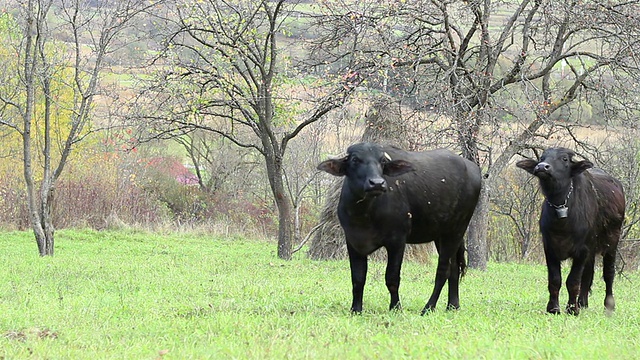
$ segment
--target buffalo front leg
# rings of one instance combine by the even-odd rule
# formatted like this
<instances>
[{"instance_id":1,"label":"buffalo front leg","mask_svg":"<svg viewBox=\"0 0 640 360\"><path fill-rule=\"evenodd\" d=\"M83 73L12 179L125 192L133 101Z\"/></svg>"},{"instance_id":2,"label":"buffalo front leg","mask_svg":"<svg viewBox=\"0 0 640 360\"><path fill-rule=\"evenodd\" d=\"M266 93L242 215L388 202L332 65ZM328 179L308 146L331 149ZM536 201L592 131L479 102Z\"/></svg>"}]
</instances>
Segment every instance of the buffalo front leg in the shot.
<instances>
[{"instance_id":1,"label":"buffalo front leg","mask_svg":"<svg viewBox=\"0 0 640 360\"><path fill-rule=\"evenodd\" d=\"M399 294L400 276L405 247L404 243L394 247L387 247L388 261L385 276L385 280L390 296L390 303L389 310L397 309L401 309Z\"/></svg>"},{"instance_id":2,"label":"buffalo front leg","mask_svg":"<svg viewBox=\"0 0 640 360\"><path fill-rule=\"evenodd\" d=\"M556 314L560 314L559 297L559 293L562 283L560 262L554 254L545 245L545 253L548 275L548 283L549 299L546 310L549 313Z\"/></svg>"},{"instance_id":3,"label":"buffalo front leg","mask_svg":"<svg viewBox=\"0 0 640 360\"><path fill-rule=\"evenodd\" d=\"M362 313L363 293L366 280L367 268L367 255L364 256L357 252L351 245L347 244L351 272L352 288L352 293L353 299L351 307L351 313Z\"/></svg>"},{"instance_id":4,"label":"buffalo front leg","mask_svg":"<svg viewBox=\"0 0 640 360\"><path fill-rule=\"evenodd\" d=\"M582 253L575 256L572 263L571 269L566 281L566 286L569 297L566 309L567 313L574 315L578 315L580 311L580 307L578 302L578 298L581 292L581 282L586 262L587 262L588 255Z\"/></svg>"}]
</instances>

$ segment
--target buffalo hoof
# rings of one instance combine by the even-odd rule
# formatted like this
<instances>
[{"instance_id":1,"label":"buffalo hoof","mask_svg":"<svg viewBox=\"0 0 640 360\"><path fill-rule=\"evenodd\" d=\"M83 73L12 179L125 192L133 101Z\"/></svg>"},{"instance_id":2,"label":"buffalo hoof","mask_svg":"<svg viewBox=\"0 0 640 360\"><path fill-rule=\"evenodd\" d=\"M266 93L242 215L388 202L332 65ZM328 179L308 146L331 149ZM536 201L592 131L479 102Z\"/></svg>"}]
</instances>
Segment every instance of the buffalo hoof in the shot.
<instances>
[{"instance_id":1,"label":"buffalo hoof","mask_svg":"<svg viewBox=\"0 0 640 360\"><path fill-rule=\"evenodd\" d=\"M579 307L582 308L588 308L588 299L584 298L579 298L578 303Z\"/></svg>"},{"instance_id":2,"label":"buffalo hoof","mask_svg":"<svg viewBox=\"0 0 640 360\"><path fill-rule=\"evenodd\" d=\"M571 315L577 316L580 312L580 307L576 304L568 304L566 308L566 312Z\"/></svg>"},{"instance_id":3,"label":"buffalo hoof","mask_svg":"<svg viewBox=\"0 0 640 360\"><path fill-rule=\"evenodd\" d=\"M446 309L450 311L453 310L459 310L460 308L460 306L456 304L448 304Z\"/></svg>"},{"instance_id":4,"label":"buffalo hoof","mask_svg":"<svg viewBox=\"0 0 640 360\"><path fill-rule=\"evenodd\" d=\"M435 309L435 307L429 306L428 305L424 307L421 313L421 316L424 316L425 314L433 312Z\"/></svg>"},{"instance_id":5,"label":"buffalo hoof","mask_svg":"<svg viewBox=\"0 0 640 360\"><path fill-rule=\"evenodd\" d=\"M553 305L549 304L547 307L547 311L548 313L556 315L561 313L560 307L557 305Z\"/></svg>"},{"instance_id":6,"label":"buffalo hoof","mask_svg":"<svg viewBox=\"0 0 640 360\"><path fill-rule=\"evenodd\" d=\"M607 295L609 296L606 296L604 304L605 304L605 313L607 316L611 316L613 313L615 309L615 301L612 295Z\"/></svg>"},{"instance_id":7,"label":"buffalo hoof","mask_svg":"<svg viewBox=\"0 0 640 360\"><path fill-rule=\"evenodd\" d=\"M353 307L350 311L352 315L361 315L362 311L362 309L353 309Z\"/></svg>"},{"instance_id":8,"label":"buffalo hoof","mask_svg":"<svg viewBox=\"0 0 640 360\"><path fill-rule=\"evenodd\" d=\"M615 309L615 301L613 296L611 295L607 295L609 296L606 296L604 304L606 309L610 311L614 311Z\"/></svg>"}]
</instances>

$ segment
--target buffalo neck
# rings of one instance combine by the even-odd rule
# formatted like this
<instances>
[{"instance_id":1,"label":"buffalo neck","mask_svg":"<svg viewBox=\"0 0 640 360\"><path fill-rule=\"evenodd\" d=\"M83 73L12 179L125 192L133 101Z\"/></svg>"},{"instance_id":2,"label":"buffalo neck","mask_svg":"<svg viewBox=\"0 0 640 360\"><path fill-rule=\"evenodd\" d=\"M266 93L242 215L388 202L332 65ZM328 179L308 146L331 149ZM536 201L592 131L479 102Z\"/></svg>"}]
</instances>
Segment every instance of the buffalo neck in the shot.
<instances>
[{"instance_id":1,"label":"buffalo neck","mask_svg":"<svg viewBox=\"0 0 640 360\"><path fill-rule=\"evenodd\" d=\"M343 191L341 195L340 206L352 220L368 220L370 216L371 210L378 197L383 195L373 196L364 194L361 196L357 196L350 192Z\"/></svg>"},{"instance_id":2,"label":"buffalo neck","mask_svg":"<svg viewBox=\"0 0 640 360\"><path fill-rule=\"evenodd\" d=\"M542 191L545 196L546 200L551 206L556 207L561 207L567 205L571 196L573 192L574 184L574 177L566 180L558 182L559 181L541 181L541 187Z\"/></svg>"}]
</instances>

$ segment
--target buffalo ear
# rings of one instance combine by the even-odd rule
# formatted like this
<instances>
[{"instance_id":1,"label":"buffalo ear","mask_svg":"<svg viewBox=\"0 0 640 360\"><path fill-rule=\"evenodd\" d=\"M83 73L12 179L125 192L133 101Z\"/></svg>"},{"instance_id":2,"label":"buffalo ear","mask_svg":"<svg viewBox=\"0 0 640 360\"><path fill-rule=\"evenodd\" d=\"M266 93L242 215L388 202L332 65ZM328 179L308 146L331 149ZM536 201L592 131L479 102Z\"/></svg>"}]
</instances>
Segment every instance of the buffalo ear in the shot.
<instances>
[{"instance_id":1,"label":"buffalo ear","mask_svg":"<svg viewBox=\"0 0 640 360\"><path fill-rule=\"evenodd\" d=\"M593 163L588 160L583 160L571 164L571 176L574 176L578 175L588 169L593 167Z\"/></svg>"},{"instance_id":2,"label":"buffalo ear","mask_svg":"<svg viewBox=\"0 0 640 360\"><path fill-rule=\"evenodd\" d=\"M532 159L523 159L525 160L521 160L516 163L516 166L532 175L534 170L538 164L538 162Z\"/></svg>"},{"instance_id":3,"label":"buffalo ear","mask_svg":"<svg viewBox=\"0 0 640 360\"><path fill-rule=\"evenodd\" d=\"M347 158L345 157L343 158L326 160L320 163L317 167L318 170L324 171L332 175L337 176L344 176L346 173L346 164Z\"/></svg>"},{"instance_id":4,"label":"buffalo ear","mask_svg":"<svg viewBox=\"0 0 640 360\"><path fill-rule=\"evenodd\" d=\"M383 164L383 174L389 176L393 177L401 175L415 170L411 163L403 160L393 160Z\"/></svg>"},{"instance_id":5,"label":"buffalo ear","mask_svg":"<svg viewBox=\"0 0 640 360\"><path fill-rule=\"evenodd\" d=\"M522 169L530 173L531 174L533 174L535 168L538 163L536 160L530 159L525 159L517 162L516 165L517 167Z\"/></svg>"}]
</instances>

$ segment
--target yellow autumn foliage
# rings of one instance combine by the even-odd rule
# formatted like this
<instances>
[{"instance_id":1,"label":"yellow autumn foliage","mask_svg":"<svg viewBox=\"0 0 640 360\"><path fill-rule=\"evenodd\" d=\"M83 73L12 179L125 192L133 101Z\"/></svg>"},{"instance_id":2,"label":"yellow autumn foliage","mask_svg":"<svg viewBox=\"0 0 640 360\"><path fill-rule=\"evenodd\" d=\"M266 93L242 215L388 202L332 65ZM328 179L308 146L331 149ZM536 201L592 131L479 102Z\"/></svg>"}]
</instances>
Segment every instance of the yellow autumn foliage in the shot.
<instances>
[{"instance_id":1,"label":"yellow autumn foliage","mask_svg":"<svg viewBox=\"0 0 640 360\"><path fill-rule=\"evenodd\" d=\"M49 111L50 120L48 132L51 142L50 160L53 168L57 167L61 157L62 150L69 136L74 114L73 109L78 97L74 91L73 82L74 72L67 60L67 50L65 44L58 42L47 43L46 53L49 58L45 60L53 66L47 67L51 87L46 95L41 81L36 81L35 105L31 117L31 152L35 181L40 181L43 174L45 137L47 130L45 123L46 110ZM5 179L9 176L22 176L23 144L23 130L25 125L26 93L22 78L23 72L24 54L17 51L21 38L14 20L10 14L4 12L0 17L0 62L2 66L0 73L0 112L0 179ZM91 139L75 144L72 154L81 153L93 145ZM50 104L47 110L47 98Z\"/></svg>"}]
</instances>

